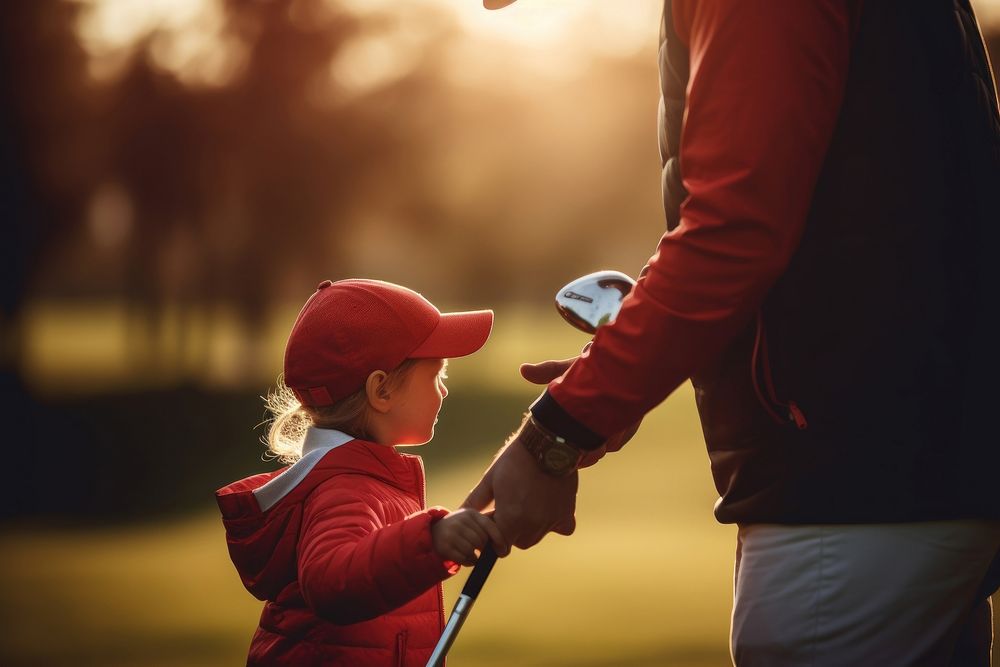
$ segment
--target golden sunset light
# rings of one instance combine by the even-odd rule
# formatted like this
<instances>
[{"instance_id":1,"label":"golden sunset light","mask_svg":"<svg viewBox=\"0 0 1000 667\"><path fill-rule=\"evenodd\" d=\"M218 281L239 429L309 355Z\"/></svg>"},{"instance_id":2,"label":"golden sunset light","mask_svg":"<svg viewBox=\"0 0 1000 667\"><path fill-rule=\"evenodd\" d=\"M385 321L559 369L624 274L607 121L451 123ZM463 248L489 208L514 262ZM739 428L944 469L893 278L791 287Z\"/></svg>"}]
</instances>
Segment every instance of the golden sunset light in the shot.
<instances>
[{"instance_id":1,"label":"golden sunset light","mask_svg":"<svg viewBox=\"0 0 1000 667\"><path fill-rule=\"evenodd\" d=\"M892 622L919 624L888 653L918 652L983 667L990 583L987 534L1000 510L996 449L985 430L994 393L992 301L1000 186L987 64L1000 58L1000 0L905 2L912 14L852 13L855 3L683 4L662 23L663 0L520 0L493 12L477 0L28 0L10 3L0 30L0 200L6 203L0 279L0 370L11 458L0 517L0 666L212 667L247 663L250 650L327 653L324 664L345 664L337 632L395 664L422 667L445 620L494 528L516 549L498 562L447 658L453 667L714 667L750 663L731 647L812 617L785 601L827 579L787 576L799 558L810 568L831 561L866 583L849 612L830 613L828 638L845 652L886 638ZM302 326L299 315L358 278L396 283L422 294L442 312L493 311L451 321L388 289L377 299L337 302ZM311 547L336 533L353 549L376 543L349 577L331 563L338 546ZM327 474L384 480L343 502ZM843 559L802 547L832 544L856 528L860 546ZM912 548L873 548L864 536L886 539L917 525ZM576 531L524 545L529 526L569 527ZM909 571L921 550L946 552L948 565ZM300 622L322 639L261 640ZM930 612L915 604L953 586L966 586ZM363 527L323 523L350 504ZM430 624L415 631L406 606L421 601ZM291 426L284 451L268 439L273 422ZM422 589L401 593L416 562ZM307 340L300 367L289 340ZM865 609L880 625L849 624ZM389 557L380 540L399 529Z\"/></svg>"}]
</instances>

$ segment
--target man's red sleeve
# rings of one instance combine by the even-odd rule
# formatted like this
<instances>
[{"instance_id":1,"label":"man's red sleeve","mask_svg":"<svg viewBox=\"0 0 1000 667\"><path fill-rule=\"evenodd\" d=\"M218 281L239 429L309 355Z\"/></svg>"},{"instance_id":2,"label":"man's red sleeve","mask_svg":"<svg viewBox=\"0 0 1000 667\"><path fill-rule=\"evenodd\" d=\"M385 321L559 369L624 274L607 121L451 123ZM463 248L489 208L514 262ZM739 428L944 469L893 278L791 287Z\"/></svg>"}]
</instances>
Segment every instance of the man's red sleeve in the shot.
<instances>
[{"instance_id":1,"label":"man's red sleeve","mask_svg":"<svg viewBox=\"0 0 1000 667\"><path fill-rule=\"evenodd\" d=\"M690 72L680 154L683 181L689 195L681 207L680 226L663 236L645 277L641 278L613 324L600 329L591 348L560 378L552 382L532 410L538 420L553 431L590 448L639 420L693 373L720 354L735 335L749 322L771 286L786 268L802 234L812 194L838 116L849 63L851 16L847 0L742 0L738 2L677 0L674 4L675 26L690 51Z\"/></svg>"}]
</instances>

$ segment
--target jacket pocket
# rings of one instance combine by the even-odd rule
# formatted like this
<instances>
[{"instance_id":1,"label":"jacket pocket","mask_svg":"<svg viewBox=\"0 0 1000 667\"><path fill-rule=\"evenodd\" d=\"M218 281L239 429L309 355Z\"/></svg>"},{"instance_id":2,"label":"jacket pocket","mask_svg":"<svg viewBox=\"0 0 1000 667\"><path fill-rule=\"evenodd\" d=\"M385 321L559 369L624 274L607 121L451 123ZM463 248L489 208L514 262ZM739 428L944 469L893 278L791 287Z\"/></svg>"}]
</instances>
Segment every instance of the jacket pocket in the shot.
<instances>
[{"instance_id":1,"label":"jacket pocket","mask_svg":"<svg viewBox=\"0 0 1000 667\"><path fill-rule=\"evenodd\" d=\"M404 630L396 635L395 654L395 660L394 665L397 667L404 667L408 635L408 631Z\"/></svg>"},{"instance_id":2,"label":"jacket pocket","mask_svg":"<svg viewBox=\"0 0 1000 667\"><path fill-rule=\"evenodd\" d=\"M780 399L775 389L771 370L766 331L762 311L758 309L756 321L756 332L751 361L751 372L753 388L758 401L774 422L781 425L794 424L798 429L803 430L809 426L804 414L795 401L791 399Z\"/></svg>"}]
</instances>

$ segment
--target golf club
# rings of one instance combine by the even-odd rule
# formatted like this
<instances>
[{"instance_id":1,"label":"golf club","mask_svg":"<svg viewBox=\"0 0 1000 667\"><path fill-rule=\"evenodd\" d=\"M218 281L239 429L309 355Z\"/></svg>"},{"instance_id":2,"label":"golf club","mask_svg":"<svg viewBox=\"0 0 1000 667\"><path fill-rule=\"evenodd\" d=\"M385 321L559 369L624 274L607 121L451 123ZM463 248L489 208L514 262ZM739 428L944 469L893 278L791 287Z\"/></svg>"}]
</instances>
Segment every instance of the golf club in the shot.
<instances>
[{"instance_id":1,"label":"golf club","mask_svg":"<svg viewBox=\"0 0 1000 667\"><path fill-rule=\"evenodd\" d=\"M428 662L426 667L440 667L479 594L497 559L497 555L492 544L488 544L482 551L472 571L463 588L441 636Z\"/></svg>"},{"instance_id":2,"label":"golf club","mask_svg":"<svg viewBox=\"0 0 1000 667\"><path fill-rule=\"evenodd\" d=\"M561 316L574 327L587 333L594 334L599 327L614 320L624 299L630 292L636 283L632 278L621 272L606 270L585 275L569 283L558 292L555 298L556 307Z\"/></svg>"},{"instance_id":3,"label":"golf club","mask_svg":"<svg viewBox=\"0 0 1000 667\"><path fill-rule=\"evenodd\" d=\"M599 271L579 278L569 283L558 292L555 299L557 311L576 329L592 334L602 325L612 322L617 315L623 301L636 282L625 274L615 271ZM425 667L440 667L495 564L497 557L492 545L488 544L482 551L455 605L443 632Z\"/></svg>"}]
</instances>

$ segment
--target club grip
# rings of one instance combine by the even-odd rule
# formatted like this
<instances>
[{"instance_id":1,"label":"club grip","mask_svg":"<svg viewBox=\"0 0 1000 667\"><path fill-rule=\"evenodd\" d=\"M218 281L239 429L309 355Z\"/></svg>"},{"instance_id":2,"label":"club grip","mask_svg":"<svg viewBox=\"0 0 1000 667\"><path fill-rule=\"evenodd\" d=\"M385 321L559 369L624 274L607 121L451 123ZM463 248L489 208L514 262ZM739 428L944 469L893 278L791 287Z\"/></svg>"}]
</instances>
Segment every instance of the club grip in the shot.
<instances>
[{"instance_id":1,"label":"club grip","mask_svg":"<svg viewBox=\"0 0 1000 667\"><path fill-rule=\"evenodd\" d=\"M467 596L474 600L476 599L489 575L497 559L497 555L492 544L488 544L482 551L473 569L462 590L462 594Z\"/></svg>"}]
</instances>

